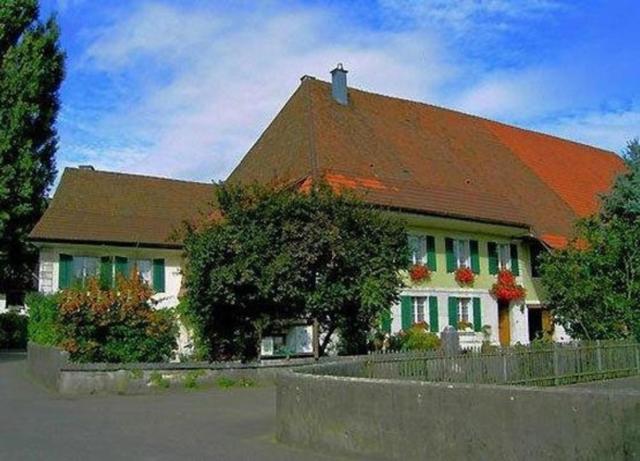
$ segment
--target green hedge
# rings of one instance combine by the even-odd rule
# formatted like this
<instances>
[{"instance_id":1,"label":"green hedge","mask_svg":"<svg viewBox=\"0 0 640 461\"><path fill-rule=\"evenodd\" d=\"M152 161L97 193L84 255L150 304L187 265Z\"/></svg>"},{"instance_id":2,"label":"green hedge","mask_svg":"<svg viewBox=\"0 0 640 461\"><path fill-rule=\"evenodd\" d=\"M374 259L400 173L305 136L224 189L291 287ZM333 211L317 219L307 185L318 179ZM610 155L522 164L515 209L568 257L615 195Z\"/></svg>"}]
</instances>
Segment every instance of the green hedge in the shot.
<instances>
[{"instance_id":1,"label":"green hedge","mask_svg":"<svg viewBox=\"0 0 640 461\"><path fill-rule=\"evenodd\" d=\"M56 346L60 343L62 337L58 323L59 317L59 302L60 298L58 294L29 293L25 299L26 306L27 304L29 317L28 324L28 337L30 341L43 345Z\"/></svg>"},{"instance_id":2,"label":"green hedge","mask_svg":"<svg viewBox=\"0 0 640 461\"><path fill-rule=\"evenodd\" d=\"M25 349L27 344L27 317L13 312L0 314L0 349Z\"/></svg>"}]
</instances>

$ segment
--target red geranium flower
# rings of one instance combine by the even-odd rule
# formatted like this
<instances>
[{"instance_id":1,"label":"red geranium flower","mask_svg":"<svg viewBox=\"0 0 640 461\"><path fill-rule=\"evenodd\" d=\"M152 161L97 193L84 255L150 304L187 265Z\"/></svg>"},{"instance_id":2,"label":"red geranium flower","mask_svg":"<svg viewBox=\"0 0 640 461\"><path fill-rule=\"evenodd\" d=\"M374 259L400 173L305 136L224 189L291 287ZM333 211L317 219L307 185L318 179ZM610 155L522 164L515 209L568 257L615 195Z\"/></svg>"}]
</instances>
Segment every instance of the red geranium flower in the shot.
<instances>
[{"instance_id":1,"label":"red geranium flower","mask_svg":"<svg viewBox=\"0 0 640 461\"><path fill-rule=\"evenodd\" d=\"M425 280L429 280L431 275L429 268L425 265L421 264L415 264L410 267L409 272L410 277L412 282L421 282Z\"/></svg>"},{"instance_id":2,"label":"red geranium flower","mask_svg":"<svg viewBox=\"0 0 640 461\"><path fill-rule=\"evenodd\" d=\"M475 275L471 269L464 266L459 268L455 272L455 279L459 284L464 285L472 285L475 279Z\"/></svg>"},{"instance_id":3,"label":"red geranium flower","mask_svg":"<svg viewBox=\"0 0 640 461\"><path fill-rule=\"evenodd\" d=\"M521 299L526 296L526 291L524 287L516 283L516 279L512 272L506 269L499 270L497 277L497 282L492 285L491 294L499 300L510 301Z\"/></svg>"}]
</instances>

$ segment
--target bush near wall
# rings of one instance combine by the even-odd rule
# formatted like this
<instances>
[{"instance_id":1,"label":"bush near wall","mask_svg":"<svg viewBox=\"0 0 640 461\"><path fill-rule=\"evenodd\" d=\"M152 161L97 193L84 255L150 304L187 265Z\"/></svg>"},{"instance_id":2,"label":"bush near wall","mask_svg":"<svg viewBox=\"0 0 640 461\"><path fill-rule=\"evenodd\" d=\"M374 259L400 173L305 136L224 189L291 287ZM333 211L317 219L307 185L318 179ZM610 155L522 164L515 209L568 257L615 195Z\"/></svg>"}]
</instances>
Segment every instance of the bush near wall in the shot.
<instances>
[{"instance_id":1,"label":"bush near wall","mask_svg":"<svg viewBox=\"0 0 640 461\"><path fill-rule=\"evenodd\" d=\"M71 360L78 362L105 362L116 363L139 362L162 362L170 359L176 346L177 327L174 310L169 309L153 310L152 289L138 277L126 278L119 276L116 289L102 290L97 279L89 279L84 287L75 287L55 295L32 294L26 299L29 310L29 339L39 344L58 346L69 352Z\"/></svg>"},{"instance_id":2,"label":"bush near wall","mask_svg":"<svg viewBox=\"0 0 640 461\"><path fill-rule=\"evenodd\" d=\"M27 342L27 317L13 312L0 314L0 349L22 349L26 348Z\"/></svg>"},{"instance_id":3,"label":"bush near wall","mask_svg":"<svg viewBox=\"0 0 640 461\"><path fill-rule=\"evenodd\" d=\"M44 294L35 292L28 294L25 299L25 303L28 309L28 340L41 345L57 346L62 339L59 327L59 303L60 299L58 294Z\"/></svg>"}]
</instances>

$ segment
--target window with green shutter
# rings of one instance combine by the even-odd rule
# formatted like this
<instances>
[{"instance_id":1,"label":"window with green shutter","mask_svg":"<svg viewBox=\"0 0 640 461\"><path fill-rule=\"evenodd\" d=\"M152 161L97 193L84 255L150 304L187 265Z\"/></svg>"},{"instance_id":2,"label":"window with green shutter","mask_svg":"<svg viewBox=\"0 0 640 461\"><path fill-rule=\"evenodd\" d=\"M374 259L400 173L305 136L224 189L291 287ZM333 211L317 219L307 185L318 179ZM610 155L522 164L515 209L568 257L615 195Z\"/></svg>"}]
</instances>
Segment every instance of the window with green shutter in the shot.
<instances>
[{"instance_id":1,"label":"window with green shutter","mask_svg":"<svg viewBox=\"0 0 640 461\"><path fill-rule=\"evenodd\" d=\"M165 292L165 260L161 258L153 260L153 287L154 291L160 293Z\"/></svg>"},{"instance_id":2,"label":"window with green shutter","mask_svg":"<svg viewBox=\"0 0 640 461\"><path fill-rule=\"evenodd\" d=\"M438 300L436 296L429 296L429 321L430 331L435 333L439 332L438 305Z\"/></svg>"},{"instance_id":3,"label":"window with green shutter","mask_svg":"<svg viewBox=\"0 0 640 461\"><path fill-rule=\"evenodd\" d=\"M471 269L474 274L480 274L479 244L477 240L469 240L470 253L470 257Z\"/></svg>"},{"instance_id":4,"label":"window with green shutter","mask_svg":"<svg viewBox=\"0 0 640 461\"><path fill-rule=\"evenodd\" d=\"M446 264L446 269L448 273L452 273L456 271L457 267L456 258L454 252L454 240L451 238L445 238L445 242Z\"/></svg>"},{"instance_id":5,"label":"window with green shutter","mask_svg":"<svg viewBox=\"0 0 640 461\"><path fill-rule=\"evenodd\" d=\"M115 259L115 270L116 274L122 275L124 277L129 277L130 275L128 260L126 257L116 256Z\"/></svg>"},{"instance_id":6,"label":"window with green shutter","mask_svg":"<svg viewBox=\"0 0 640 461\"><path fill-rule=\"evenodd\" d=\"M488 242L487 246L488 250L488 254L489 272L490 274L494 275L498 274L499 269L498 254L498 248L497 243L493 242Z\"/></svg>"},{"instance_id":7,"label":"window with green shutter","mask_svg":"<svg viewBox=\"0 0 640 461\"><path fill-rule=\"evenodd\" d=\"M70 288L73 278L73 256L65 254L59 254L59 275L58 286L60 290Z\"/></svg>"},{"instance_id":8,"label":"window with green shutter","mask_svg":"<svg viewBox=\"0 0 640 461\"><path fill-rule=\"evenodd\" d=\"M411 327L413 323L413 307L412 300L410 296L401 296L401 328L405 331Z\"/></svg>"},{"instance_id":9,"label":"window with green shutter","mask_svg":"<svg viewBox=\"0 0 640 461\"><path fill-rule=\"evenodd\" d=\"M449 325L457 329L459 312L459 299L456 297L449 297L448 302L448 317Z\"/></svg>"},{"instance_id":10,"label":"window with green shutter","mask_svg":"<svg viewBox=\"0 0 640 461\"><path fill-rule=\"evenodd\" d=\"M482 329L482 321L481 306L481 302L480 298L473 298L473 326L475 332L480 332Z\"/></svg>"},{"instance_id":11,"label":"window with green shutter","mask_svg":"<svg viewBox=\"0 0 640 461\"><path fill-rule=\"evenodd\" d=\"M113 262L112 257L108 256L102 256L100 262L100 270L99 274L100 280L100 284L103 289L110 289L113 285Z\"/></svg>"},{"instance_id":12,"label":"window with green shutter","mask_svg":"<svg viewBox=\"0 0 640 461\"><path fill-rule=\"evenodd\" d=\"M427 265L432 272L437 271L437 262L435 244L435 238L432 236L426 236L427 261Z\"/></svg>"},{"instance_id":13,"label":"window with green shutter","mask_svg":"<svg viewBox=\"0 0 640 461\"><path fill-rule=\"evenodd\" d=\"M516 276L520 275L519 269L518 250L517 245L515 244L511 244L510 246L511 262L511 269L512 273Z\"/></svg>"}]
</instances>

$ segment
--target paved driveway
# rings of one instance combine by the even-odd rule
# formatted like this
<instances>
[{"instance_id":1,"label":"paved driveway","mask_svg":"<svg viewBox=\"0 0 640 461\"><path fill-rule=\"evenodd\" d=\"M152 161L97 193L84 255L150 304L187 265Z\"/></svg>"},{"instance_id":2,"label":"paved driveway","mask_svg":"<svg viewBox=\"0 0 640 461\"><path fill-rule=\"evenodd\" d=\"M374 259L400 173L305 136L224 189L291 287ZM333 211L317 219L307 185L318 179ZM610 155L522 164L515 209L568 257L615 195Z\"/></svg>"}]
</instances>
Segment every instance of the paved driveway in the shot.
<instances>
[{"instance_id":1,"label":"paved driveway","mask_svg":"<svg viewBox=\"0 0 640 461\"><path fill-rule=\"evenodd\" d=\"M63 398L53 394L32 382L26 374L24 356L0 355L0 460L203 460L326 460L335 458L298 450L276 443L274 437L275 389L271 387L226 390L216 389L148 396L115 396Z\"/></svg>"}]
</instances>

